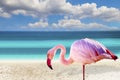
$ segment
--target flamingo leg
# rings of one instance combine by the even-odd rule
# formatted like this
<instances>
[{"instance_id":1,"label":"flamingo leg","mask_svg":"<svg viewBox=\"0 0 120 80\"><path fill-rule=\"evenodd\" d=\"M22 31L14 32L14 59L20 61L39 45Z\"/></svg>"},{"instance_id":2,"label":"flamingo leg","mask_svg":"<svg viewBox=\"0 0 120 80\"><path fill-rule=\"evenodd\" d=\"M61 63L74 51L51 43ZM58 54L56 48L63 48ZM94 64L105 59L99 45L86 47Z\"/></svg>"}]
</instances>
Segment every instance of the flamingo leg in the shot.
<instances>
[{"instance_id":1,"label":"flamingo leg","mask_svg":"<svg viewBox=\"0 0 120 80\"><path fill-rule=\"evenodd\" d=\"M85 80L85 65L81 66L83 67L83 80Z\"/></svg>"}]
</instances>

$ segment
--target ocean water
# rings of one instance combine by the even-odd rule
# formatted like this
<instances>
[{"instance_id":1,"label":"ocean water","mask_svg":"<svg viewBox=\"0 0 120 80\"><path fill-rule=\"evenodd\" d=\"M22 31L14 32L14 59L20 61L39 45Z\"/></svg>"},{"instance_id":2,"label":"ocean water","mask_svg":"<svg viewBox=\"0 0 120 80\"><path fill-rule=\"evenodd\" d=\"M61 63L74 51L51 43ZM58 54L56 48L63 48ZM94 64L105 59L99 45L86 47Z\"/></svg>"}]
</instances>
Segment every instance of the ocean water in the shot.
<instances>
[{"instance_id":1,"label":"ocean water","mask_svg":"<svg viewBox=\"0 0 120 80\"><path fill-rule=\"evenodd\" d=\"M54 46L59 44L63 44L66 48L67 50L66 57L70 56L69 55L70 47L72 43L76 40L77 40L85 38L89 38L94 39L102 43L103 44L115 54L120 57L120 31L93 31L95 32L89 31L85 31L83 32L0 32L0 60L45 60L46 58L47 51ZM58 50L56 55L55 58L56 60L59 56L60 50Z\"/></svg>"}]
</instances>

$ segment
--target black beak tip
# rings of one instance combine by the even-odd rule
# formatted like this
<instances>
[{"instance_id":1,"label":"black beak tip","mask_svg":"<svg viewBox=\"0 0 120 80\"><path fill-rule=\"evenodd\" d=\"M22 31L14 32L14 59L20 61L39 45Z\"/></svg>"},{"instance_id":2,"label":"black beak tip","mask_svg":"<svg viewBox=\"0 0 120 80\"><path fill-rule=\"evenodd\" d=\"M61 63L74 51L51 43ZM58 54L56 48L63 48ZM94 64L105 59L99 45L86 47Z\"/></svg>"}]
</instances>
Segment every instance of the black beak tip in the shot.
<instances>
[{"instance_id":1,"label":"black beak tip","mask_svg":"<svg viewBox=\"0 0 120 80\"><path fill-rule=\"evenodd\" d=\"M49 66L50 69L53 70L52 66Z\"/></svg>"}]
</instances>

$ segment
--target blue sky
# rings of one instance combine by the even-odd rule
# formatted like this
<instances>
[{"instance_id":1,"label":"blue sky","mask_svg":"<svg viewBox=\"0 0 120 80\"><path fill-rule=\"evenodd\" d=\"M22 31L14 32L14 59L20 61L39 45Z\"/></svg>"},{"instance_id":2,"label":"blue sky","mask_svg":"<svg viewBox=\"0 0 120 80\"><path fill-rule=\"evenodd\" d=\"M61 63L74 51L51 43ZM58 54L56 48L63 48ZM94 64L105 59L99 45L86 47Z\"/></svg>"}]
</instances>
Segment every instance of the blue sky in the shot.
<instances>
[{"instance_id":1,"label":"blue sky","mask_svg":"<svg viewBox=\"0 0 120 80\"><path fill-rule=\"evenodd\" d=\"M120 0L0 0L0 31L107 31L113 31L120 30L120 4L119 6Z\"/></svg>"}]
</instances>

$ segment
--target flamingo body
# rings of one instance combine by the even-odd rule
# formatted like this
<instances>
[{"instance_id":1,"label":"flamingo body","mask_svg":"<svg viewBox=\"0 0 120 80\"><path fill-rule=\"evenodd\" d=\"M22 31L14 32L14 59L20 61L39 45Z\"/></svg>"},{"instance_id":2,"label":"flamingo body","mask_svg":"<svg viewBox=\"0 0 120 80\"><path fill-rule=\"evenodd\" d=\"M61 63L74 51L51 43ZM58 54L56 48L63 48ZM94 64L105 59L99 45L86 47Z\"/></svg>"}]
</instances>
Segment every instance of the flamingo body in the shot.
<instances>
[{"instance_id":1,"label":"flamingo body","mask_svg":"<svg viewBox=\"0 0 120 80\"><path fill-rule=\"evenodd\" d=\"M70 56L75 62L79 62L83 64L88 64L93 63L100 60L104 58L107 58L112 59L112 57L108 54L107 54L106 50L107 48L100 43L94 40L86 38L87 39L83 39L76 41L72 44L70 52Z\"/></svg>"}]
</instances>

